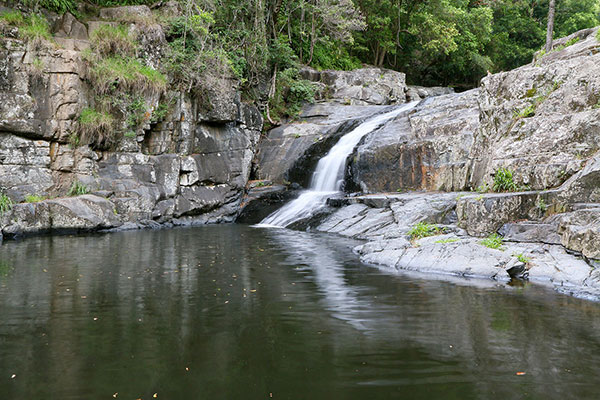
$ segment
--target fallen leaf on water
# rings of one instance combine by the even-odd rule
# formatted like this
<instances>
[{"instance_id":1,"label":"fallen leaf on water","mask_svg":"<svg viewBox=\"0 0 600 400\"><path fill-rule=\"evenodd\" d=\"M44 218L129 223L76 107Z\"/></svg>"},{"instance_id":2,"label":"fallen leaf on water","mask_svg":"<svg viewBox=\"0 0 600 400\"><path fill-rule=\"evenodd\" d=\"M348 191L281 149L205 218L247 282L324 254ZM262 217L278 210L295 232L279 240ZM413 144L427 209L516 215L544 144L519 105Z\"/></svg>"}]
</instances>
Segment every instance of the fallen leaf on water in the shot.
<instances>
[{"instance_id":1,"label":"fallen leaf on water","mask_svg":"<svg viewBox=\"0 0 600 400\"><path fill-rule=\"evenodd\" d=\"M157 398L158 397L156 392L155 394L154 392L153 397L153 398Z\"/></svg>"},{"instance_id":2,"label":"fallen leaf on water","mask_svg":"<svg viewBox=\"0 0 600 400\"><path fill-rule=\"evenodd\" d=\"M253 293L257 291L256 289L251 289L250 292L254 292Z\"/></svg>"},{"instance_id":3,"label":"fallen leaf on water","mask_svg":"<svg viewBox=\"0 0 600 400\"><path fill-rule=\"evenodd\" d=\"M16 378L16 374L12 374L11 376L11 380L12 379Z\"/></svg>"},{"instance_id":4,"label":"fallen leaf on water","mask_svg":"<svg viewBox=\"0 0 600 400\"><path fill-rule=\"evenodd\" d=\"M96 321L99 319L96 317L94 317L93 320Z\"/></svg>"},{"instance_id":5,"label":"fallen leaf on water","mask_svg":"<svg viewBox=\"0 0 600 400\"><path fill-rule=\"evenodd\" d=\"M118 396L118 392L117 392L112 395L114 399L115 398Z\"/></svg>"},{"instance_id":6,"label":"fallen leaf on water","mask_svg":"<svg viewBox=\"0 0 600 400\"><path fill-rule=\"evenodd\" d=\"M521 376L526 374L526 372L516 372L517 377L518 376Z\"/></svg>"},{"instance_id":7,"label":"fallen leaf on water","mask_svg":"<svg viewBox=\"0 0 600 400\"><path fill-rule=\"evenodd\" d=\"M189 371L189 368L187 367L184 368L186 369L184 370Z\"/></svg>"}]
</instances>

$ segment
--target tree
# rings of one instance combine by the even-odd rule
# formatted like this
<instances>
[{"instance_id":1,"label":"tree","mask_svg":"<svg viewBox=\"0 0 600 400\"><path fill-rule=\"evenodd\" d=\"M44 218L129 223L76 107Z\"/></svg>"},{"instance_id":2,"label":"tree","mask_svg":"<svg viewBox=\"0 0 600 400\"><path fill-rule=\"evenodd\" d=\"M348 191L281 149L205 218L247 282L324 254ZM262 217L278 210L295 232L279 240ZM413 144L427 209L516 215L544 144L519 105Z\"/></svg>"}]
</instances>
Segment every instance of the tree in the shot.
<instances>
[{"instance_id":1,"label":"tree","mask_svg":"<svg viewBox=\"0 0 600 400\"><path fill-rule=\"evenodd\" d=\"M553 38L554 27L555 11L555 0L550 0L549 4L549 8L547 26L546 43L545 48L546 52L550 52L552 50Z\"/></svg>"}]
</instances>

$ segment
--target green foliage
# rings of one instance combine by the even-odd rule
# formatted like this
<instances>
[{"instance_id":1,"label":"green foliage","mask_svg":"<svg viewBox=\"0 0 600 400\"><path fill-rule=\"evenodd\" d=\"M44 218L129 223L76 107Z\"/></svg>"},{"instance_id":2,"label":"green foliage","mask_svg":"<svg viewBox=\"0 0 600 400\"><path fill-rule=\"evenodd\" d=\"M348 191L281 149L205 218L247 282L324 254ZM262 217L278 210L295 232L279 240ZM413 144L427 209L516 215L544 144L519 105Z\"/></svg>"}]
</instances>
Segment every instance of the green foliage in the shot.
<instances>
[{"instance_id":1,"label":"green foliage","mask_svg":"<svg viewBox=\"0 0 600 400\"><path fill-rule=\"evenodd\" d=\"M0 22L10 26L18 27L18 34L20 38L29 42L36 46L45 41L51 41L52 37L50 31L50 27L48 22L45 17L39 14L32 14L28 16L24 16L20 11L11 11L0 15Z\"/></svg>"},{"instance_id":2,"label":"green foliage","mask_svg":"<svg viewBox=\"0 0 600 400\"><path fill-rule=\"evenodd\" d=\"M26 3L38 3L42 7L51 11L61 14L68 12L75 14L77 13L77 0L27 0Z\"/></svg>"},{"instance_id":3,"label":"green foliage","mask_svg":"<svg viewBox=\"0 0 600 400\"><path fill-rule=\"evenodd\" d=\"M536 208L541 212L539 213L543 214L548 210L548 206L544 200L545 199L539 198L536 203Z\"/></svg>"},{"instance_id":4,"label":"green foliage","mask_svg":"<svg viewBox=\"0 0 600 400\"><path fill-rule=\"evenodd\" d=\"M23 15L20 11L16 10L12 11L9 11L4 13L0 15L0 20L9 25L19 27L24 25L25 23L25 19Z\"/></svg>"},{"instance_id":5,"label":"green foliage","mask_svg":"<svg viewBox=\"0 0 600 400\"><path fill-rule=\"evenodd\" d=\"M311 82L304 80L298 78L298 69L291 67L281 72L278 76L276 91L270 102L271 115L273 119L278 120L286 116L294 118L300 113L302 104L314 102L315 88Z\"/></svg>"},{"instance_id":6,"label":"green foliage","mask_svg":"<svg viewBox=\"0 0 600 400\"><path fill-rule=\"evenodd\" d=\"M490 190L489 184L484 182L484 183L478 186L476 190L477 192L481 194L489 192Z\"/></svg>"},{"instance_id":7,"label":"green foliage","mask_svg":"<svg viewBox=\"0 0 600 400\"><path fill-rule=\"evenodd\" d=\"M93 49L98 55L103 56L119 55L123 57L130 57L135 55L137 43L130 33L127 27L123 25L116 26L108 25L103 25L92 33L90 39Z\"/></svg>"},{"instance_id":8,"label":"green foliage","mask_svg":"<svg viewBox=\"0 0 600 400\"><path fill-rule=\"evenodd\" d=\"M518 261L524 263L524 264L528 264L531 262L531 258L530 258L526 256L522 253L518 253L520 254L513 254L513 256L517 258Z\"/></svg>"},{"instance_id":9,"label":"green foliage","mask_svg":"<svg viewBox=\"0 0 600 400\"><path fill-rule=\"evenodd\" d=\"M90 192L90 189L84 184L78 181L74 181L71 186L68 192L67 193L68 196L75 196L82 195L86 194Z\"/></svg>"},{"instance_id":10,"label":"green foliage","mask_svg":"<svg viewBox=\"0 0 600 400\"><path fill-rule=\"evenodd\" d=\"M157 107L152 111L150 119L151 123L156 123L162 121L168 114L169 113L172 102L173 101L163 101L159 103L158 107Z\"/></svg>"},{"instance_id":11,"label":"green foliage","mask_svg":"<svg viewBox=\"0 0 600 400\"><path fill-rule=\"evenodd\" d=\"M94 146L107 147L114 143L116 138L113 116L109 113L98 111L92 108L86 108L81 111L79 118L78 131L77 138L72 141L73 144L88 144Z\"/></svg>"},{"instance_id":12,"label":"green foliage","mask_svg":"<svg viewBox=\"0 0 600 400\"><path fill-rule=\"evenodd\" d=\"M447 238L445 239L437 240L435 243L443 244L454 243L459 241L459 239L457 238Z\"/></svg>"},{"instance_id":13,"label":"green foliage","mask_svg":"<svg viewBox=\"0 0 600 400\"><path fill-rule=\"evenodd\" d=\"M514 116L517 118L528 118L534 116L537 108L535 103L529 105L525 108L520 111L515 111Z\"/></svg>"},{"instance_id":14,"label":"green foliage","mask_svg":"<svg viewBox=\"0 0 600 400\"><path fill-rule=\"evenodd\" d=\"M487 247L492 249L503 250L502 246L503 244L503 238L494 232L493 234L491 234L486 238L480 241L479 243Z\"/></svg>"},{"instance_id":15,"label":"green foliage","mask_svg":"<svg viewBox=\"0 0 600 400\"><path fill-rule=\"evenodd\" d=\"M45 200L45 197L38 195L26 195L25 198L25 202L30 203L36 203Z\"/></svg>"},{"instance_id":16,"label":"green foliage","mask_svg":"<svg viewBox=\"0 0 600 400\"><path fill-rule=\"evenodd\" d=\"M513 173L510 169L504 168L499 168L494 174L494 182L492 187L494 192L504 192L517 191L520 189L516 184L513 179Z\"/></svg>"},{"instance_id":17,"label":"green foliage","mask_svg":"<svg viewBox=\"0 0 600 400\"><path fill-rule=\"evenodd\" d=\"M92 62L90 69L90 75L97 93L102 95L117 91L134 93L138 93L148 91L162 92L166 90L167 82L167 78L160 72L150 67L144 65L136 59L130 58L126 59L118 56L112 56Z\"/></svg>"},{"instance_id":18,"label":"green foliage","mask_svg":"<svg viewBox=\"0 0 600 400\"><path fill-rule=\"evenodd\" d=\"M0 191L0 216L1 216L12 209L13 205L12 201L7 195Z\"/></svg>"},{"instance_id":19,"label":"green foliage","mask_svg":"<svg viewBox=\"0 0 600 400\"><path fill-rule=\"evenodd\" d=\"M420 222L415 225L408 231L408 235L411 240L420 239L426 237L437 235L442 233L444 231L435 225L424 223L426 222Z\"/></svg>"},{"instance_id":20,"label":"green foliage","mask_svg":"<svg viewBox=\"0 0 600 400\"><path fill-rule=\"evenodd\" d=\"M41 15L35 14L25 19L25 24L19 28L19 35L24 39L33 43L40 43L43 41L49 41L53 39L50 33L50 28L47 20Z\"/></svg>"}]
</instances>

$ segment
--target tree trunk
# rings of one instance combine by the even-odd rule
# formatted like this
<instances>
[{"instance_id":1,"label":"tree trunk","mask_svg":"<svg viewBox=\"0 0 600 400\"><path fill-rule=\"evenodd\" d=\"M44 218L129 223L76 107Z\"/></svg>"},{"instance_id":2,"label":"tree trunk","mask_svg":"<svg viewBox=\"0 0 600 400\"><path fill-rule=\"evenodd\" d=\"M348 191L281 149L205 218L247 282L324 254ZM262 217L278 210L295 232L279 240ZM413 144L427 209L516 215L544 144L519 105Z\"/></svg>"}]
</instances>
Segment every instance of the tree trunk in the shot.
<instances>
[{"instance_id":1,"label":"tree trunk","mask_svg":"<svg viewBox=\"0 0 600 400\"><path fill-rule=\"evenodd\" d=\"M310 65L312 61L314 52L314 47L316 39L315 22L315 12L314 9L311 18L311 31L309 59L307 62L307 65Z\"/></svg>"},{"instance_id":2,"label":"tree trunk","mask_svg":"<svg viewBox=\"0 0 600 400\"><path fill-rule=\"evenodd\" d=\"M546 53L550 52L552 50L553 40L554 21L555 13L555 0L550 0L549 7L547 28L546 43L545 49Z\"/></svg>"}]
</instances>

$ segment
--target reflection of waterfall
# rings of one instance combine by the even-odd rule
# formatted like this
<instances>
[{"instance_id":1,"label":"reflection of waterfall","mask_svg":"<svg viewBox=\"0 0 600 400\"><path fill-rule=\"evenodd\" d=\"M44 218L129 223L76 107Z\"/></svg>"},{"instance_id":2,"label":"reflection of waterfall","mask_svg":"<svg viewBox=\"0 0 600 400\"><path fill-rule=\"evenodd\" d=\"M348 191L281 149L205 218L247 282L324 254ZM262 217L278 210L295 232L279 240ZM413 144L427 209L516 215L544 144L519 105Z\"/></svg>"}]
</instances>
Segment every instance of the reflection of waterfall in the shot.
<instances>
[{"instance_id":1,"label":"reflection of waterfall","mask_svg":"<svg viewBox=\"0 0 600 400\"><path fill-rule=\"evenodd\" d=\"M375 130L389 120L415 107L418 102L413 102L401 106L389 112L378 115L367 120L341 138L336 145L332 147L326 156L320 159L311 179L310 188L294 200L267 217L261 222L261 226L285 227L295 222L309 217L324 206L327 198L342 189L346 160L356 146L365 135Z\"/></svg>"},{"instance_id":2,"label":"reflection of waterfall","mask_svg":"<svg viewBox=\"0 0 600 400\"><path fill-rule=\"evenodd\" d=\"M337 257L338 253L332 249L336 248L320 236L299 231L285 230L279 230L270 235L270 241L275 241L280 243L283 251L289 255L289 261L294 264L301 265L307 270L313 272L315 283L324 297L326 308L334 317L347 322L355 328L363 331L373 329L366 326L367 316L372 315L374 306L368 302L359 299L359 294L357 290L346 283L344 272L347 260Z\"/></svg>"}]
</instances>

